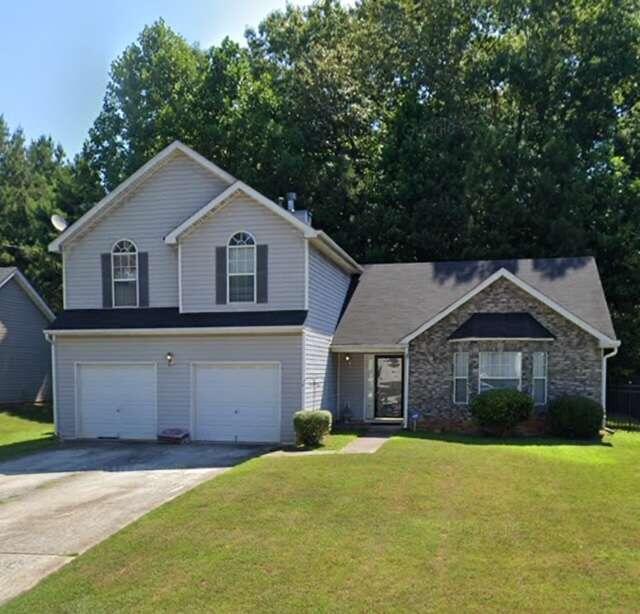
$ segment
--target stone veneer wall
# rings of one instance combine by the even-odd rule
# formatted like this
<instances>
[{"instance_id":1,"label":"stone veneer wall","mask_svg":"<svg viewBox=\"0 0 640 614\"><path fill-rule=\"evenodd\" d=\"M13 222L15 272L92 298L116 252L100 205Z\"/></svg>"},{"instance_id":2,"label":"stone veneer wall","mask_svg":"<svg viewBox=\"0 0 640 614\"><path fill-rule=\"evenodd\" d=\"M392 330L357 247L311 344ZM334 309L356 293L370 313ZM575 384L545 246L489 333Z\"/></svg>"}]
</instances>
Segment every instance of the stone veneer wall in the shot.
<instances>
[{"instance_id":1,"label":"stone veneer wall","mask_svg":"<svg viewBox=\"0 0 640 614\"><path fill-rule=\"evenodd\" d=\"M457 351L469 351L470 377L469 381L470 401L478 392L479 351L522 351L522 390L530 395L532 376L532 351L546 351L548 355L548 401L565 394L580 394L601 402L601 384L602 352L596 339L506 279L499 279L410 343L409 410L423 412L423 426L440 430L473 430L468 405L455 405L452 400L453 374L453 354ZM477 341L449 342L448 336L473 314L478 312L528 312L557 337L554 341ZM544 412L545 407L537 407L538 412Z\"/></svg>"}]
</instances>

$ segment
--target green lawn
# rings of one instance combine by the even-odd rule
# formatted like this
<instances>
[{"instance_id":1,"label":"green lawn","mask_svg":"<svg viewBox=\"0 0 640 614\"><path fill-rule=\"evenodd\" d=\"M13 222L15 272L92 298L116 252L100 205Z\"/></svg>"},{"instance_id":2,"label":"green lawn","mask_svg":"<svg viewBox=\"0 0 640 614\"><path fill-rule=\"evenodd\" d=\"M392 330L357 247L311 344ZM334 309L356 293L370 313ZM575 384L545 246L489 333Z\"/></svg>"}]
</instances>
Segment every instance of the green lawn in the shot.
<instances>
[{"instance_id":1,"label":"green lawn","mask_svg":"<svg viewBox=\"0 0 640 614\"><path fill-rule=\"evenodd\" d=\"M325 437L319 446L312 448L307 448L303 446L297 446L292 450L299 451L315 450L320 451L338 451L342 449L347 445L358 438L363 433L363 429L353 429L341 428L331 432L328 436Z\"/></svg>"},{"instance_id":2,"label":"green lawn","mask_svg":"<svg viewBox=\"0 0 640 614\"><path fill-rule=\"evenodd\" d=\"M50 405L34 405L26 404L23 405L0 406L0 461L5 460L20 454L31 452L54 443L54 428Z\"/></svg>"},{"instance_id":3,"label":"green lawn","mask_svg":"<svg viewBox=\"0 0 640 614\"><path fill-rule=\"evenodd\" d=\"M7 607L8 612L214 611L219 612L258 611L448 611L617 612L637 610L640 599L640 433L618 433L603 444L572 445L550 440L503 442L471 438L396 436L374 455L325 455L301 457L269 457L250 461L156 510L82 556Z\"/></svg>"}]
</instances>

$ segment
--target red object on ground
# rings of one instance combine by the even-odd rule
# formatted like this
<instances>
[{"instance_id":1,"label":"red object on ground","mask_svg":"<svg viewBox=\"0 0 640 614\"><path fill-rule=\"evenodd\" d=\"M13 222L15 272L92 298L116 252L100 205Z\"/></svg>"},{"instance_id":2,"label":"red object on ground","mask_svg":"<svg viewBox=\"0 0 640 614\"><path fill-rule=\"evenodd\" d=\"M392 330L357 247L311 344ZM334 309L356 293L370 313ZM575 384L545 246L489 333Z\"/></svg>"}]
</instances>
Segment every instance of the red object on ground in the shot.
<instances>
[{"instance_id":1,"label":"red object on ground","mask_svg":"<svg viewBox=\"0 0 640 614\"><path fill-rule=\"evenodd\" d=\"M190 436L188 431L184 429L174 428L170 428L168 429L164 429L158 436L158 441L165 443L170 443L177 444L188 443L190 440Z\"/></svg>"}]
</instances>

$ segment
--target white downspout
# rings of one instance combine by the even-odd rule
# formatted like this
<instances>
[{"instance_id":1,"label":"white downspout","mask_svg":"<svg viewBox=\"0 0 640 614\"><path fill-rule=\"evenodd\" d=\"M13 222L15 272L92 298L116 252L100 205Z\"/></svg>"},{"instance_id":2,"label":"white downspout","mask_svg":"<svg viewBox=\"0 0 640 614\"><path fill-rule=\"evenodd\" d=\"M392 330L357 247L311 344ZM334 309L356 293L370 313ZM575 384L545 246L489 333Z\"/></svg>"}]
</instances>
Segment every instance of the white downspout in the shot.
<instances>
[{"instance_id":1,"label":"white downspout","mask_svg":"<svg viewBox=\"0 0 640 614\"><path fill-rule=\"evenodd\" d=\"M51 347L51 374L52 400L53 410L54 430L55 434L59 436L59 432L57 414L57 393L56 370L55 336L51 333L45 332L44 334L46 341L50 343Z\"/></svg>"},{"instance_id":2,"label":"white downspout","mask_svg":"<svg viewBox=\"0 0 640 614\"><path fill-rule=\"evenodd\" d=\"M409 360L409 345L407 344L404 351L404 376L403 389L404 405L403 428L406 429L408 428L409 398Z\"/></svg>"},{"instance_id":3,"label":"white downspout","mask_svg":"<svg viewBox=\"0 0 640 614\"><path fill-rule=\"evenodd\" d=\"M601 398L601 402L603 409L603 427L607 426L606 425L606 419L607 415L606 406L606 397L607 375L607 360L617 355L619 346L620 345L613 347L613 351L609 354L605 354L605 348L603 348L602 353L602 367Z\"/></svg>"}]
</instances>

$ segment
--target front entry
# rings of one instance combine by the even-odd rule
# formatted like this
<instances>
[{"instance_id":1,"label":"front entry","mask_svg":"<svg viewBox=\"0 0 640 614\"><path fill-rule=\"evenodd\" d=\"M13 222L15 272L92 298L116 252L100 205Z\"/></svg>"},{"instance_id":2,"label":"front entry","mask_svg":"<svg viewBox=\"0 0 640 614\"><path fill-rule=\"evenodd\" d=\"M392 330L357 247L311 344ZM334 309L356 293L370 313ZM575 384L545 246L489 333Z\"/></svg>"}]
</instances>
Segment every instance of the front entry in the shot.
<instances>
[{"instance_id":1,"label":"front entry","mask_svg":"<svg viewBox=\"0 0 640 614\"><path fill-rule=\"evenodd\" d=\"M375 419L399 419L403 417L403 356L375 356L374 409L374 415Z\"/></svg>"}]
</instances>

